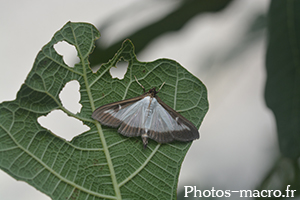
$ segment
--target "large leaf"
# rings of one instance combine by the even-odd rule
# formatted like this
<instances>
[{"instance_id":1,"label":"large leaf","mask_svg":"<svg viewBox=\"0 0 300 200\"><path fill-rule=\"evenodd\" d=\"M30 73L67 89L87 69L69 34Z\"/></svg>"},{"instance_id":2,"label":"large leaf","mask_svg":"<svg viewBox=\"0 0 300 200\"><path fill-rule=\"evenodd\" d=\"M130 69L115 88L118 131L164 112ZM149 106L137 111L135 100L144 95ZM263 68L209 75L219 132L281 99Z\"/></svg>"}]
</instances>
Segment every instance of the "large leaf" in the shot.
<instances>
[{"instance_id":1,"label":"large leaf","mask_svg":"<svg viewBox=\"0 0 300 200\"><path fill-rule=\"evenodd\" d=\"M18 93L16 100L0 104L0 167L16 179L25 181L54 199L175 199L180 166L191 143L177 142L169 144L159 144L152 140L150 141L147 149L142 149L142 142L140 138L128 138L117 133L117 129L102 126L91 118L91 114L96 107L112 102L136 96L142 94L142 89L134 79L134 74L146 88L157 87L166 82L159 94L161 99L199 127L208 109L207 94L205 86L195 77L173 60L162 59L147 63L138 61L134 53L134 47L130 41L126 39L121 48L109 62L101 66L97 72L93 73L89 67L88 57L94 46L94 40L99 37L99 33L92 25L81 23L69 23L57 32L49 43L43 47L37 56L33 68ZM70 142L56 136L44 128L37 122L37 118L47 114L56 109L60 109L69 115L82 121L90 130L76 137ZM74 114L63 107L58 95L65 85L72 80L79 81L82 108L80 113ZM60 41L65 41L76 47L80 61L72 68L66 65L61 57L52 46ZM121 60L128 61L128 69L123 80L112 79L109 70Z\"/></svg>"},{"instance_id":2,"label":"large leaf","mask_svg":"<svg viewBox=\"0 0 300 200\"><path fill-rule=\"evenodd\" d=\"M284 156L291 158L296 158L300 156L300 75L300 1L289 0L287 1L272 1L270 6L268 27L269 33L267 55L266 59L267 75L266 89L265 96L267 105L271 108L275 115L277 126L280 149Z\"/></svg>"}]
</instances>

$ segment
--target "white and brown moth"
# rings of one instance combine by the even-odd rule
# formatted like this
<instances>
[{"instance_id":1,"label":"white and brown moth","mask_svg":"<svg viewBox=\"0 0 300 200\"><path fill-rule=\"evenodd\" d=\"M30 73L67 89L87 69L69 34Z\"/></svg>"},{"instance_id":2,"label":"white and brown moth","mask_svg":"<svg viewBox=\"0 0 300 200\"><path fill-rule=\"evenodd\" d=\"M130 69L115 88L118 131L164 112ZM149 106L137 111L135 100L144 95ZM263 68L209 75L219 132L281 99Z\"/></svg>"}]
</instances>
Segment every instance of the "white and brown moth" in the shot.
<instances>
[{"instance_id":1,"label":"white and brown moth","mask_svg":"<svg viewBox=\"0 0 300 200\"><path fill-rule=\"evenodd\" d=\"M164 84L164 82L157 92L155 87L146 92L143 86L136 79L137 83L142 87L145 93L137 97L132 98L108 104L102 106L96 109L92 114L92 118L104 125L116 128L119 127L118 132L125 136L130 137L141 136L143 143L145 149L148 143L148 138L152 139L160 143L168 143L174 141L174 140L187 142L199 138L199 133L197 129L193 124L162 101L157 95Z\"/></svg>"}]
</instances>

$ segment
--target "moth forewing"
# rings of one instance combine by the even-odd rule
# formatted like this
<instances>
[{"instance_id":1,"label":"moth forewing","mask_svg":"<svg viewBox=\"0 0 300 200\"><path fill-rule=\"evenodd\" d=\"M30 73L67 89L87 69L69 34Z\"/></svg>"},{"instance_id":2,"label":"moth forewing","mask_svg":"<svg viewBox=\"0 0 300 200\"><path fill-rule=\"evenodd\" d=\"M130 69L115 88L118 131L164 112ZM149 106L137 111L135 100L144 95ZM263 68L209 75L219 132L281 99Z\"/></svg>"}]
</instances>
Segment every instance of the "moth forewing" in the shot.
<instances>
[{"instance_id":1,"label":"moth forewing","mask_svg":"<svg viewBox=\"0 0 300 200\"><path fill-rule=\"evenodd\" d=\"M104 105L98 108L93 112L92 117L94 119L98 121L102 124L108 126L115 127L113 128L119 127L122 122L119 118L115 117L120 110L124 109L134 103L138 101L144 97L144 94L137 97L132 98L111 103Z\"/></svg>"}]
</instances>

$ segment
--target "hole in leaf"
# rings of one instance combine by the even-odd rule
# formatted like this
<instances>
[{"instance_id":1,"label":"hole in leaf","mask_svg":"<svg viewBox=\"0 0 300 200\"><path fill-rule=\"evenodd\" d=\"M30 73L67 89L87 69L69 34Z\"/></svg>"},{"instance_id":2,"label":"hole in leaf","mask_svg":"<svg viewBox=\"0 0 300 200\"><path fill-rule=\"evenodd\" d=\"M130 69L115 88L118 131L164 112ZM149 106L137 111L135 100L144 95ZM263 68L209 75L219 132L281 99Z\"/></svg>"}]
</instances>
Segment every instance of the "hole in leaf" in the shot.
<instances>
[{"instance_id":1,"label":"hole in leaf","mask_svg":"<svg viewBox=\"0 0 300 200\"><path fill-rule=\"evenodd\" d=\"M79 93L80 86L78 81L77 80L73 80L73 81L68 82L62 90L59 95L59 97L61 101L63 106L68 110L75 114L75 113L80 112L82 105L79 103L80 99L80 91Z\"/></svg>"},{"instance_id":2,"label":"hole in leaf","mask_svg":"<svg viewBox=\"0 0 300 200\"><path fill-rule=\"evenodd\" d=\"M102 64L94 66L90 69L94 72L92 73L95 73L100 69L101 65Z\"/></svg>"},{"instance_id":3,"label":"hole in leaf","mask_svg":"<svg viewBox=\"0 0 300 200\"><path fill-rule=\"evenodd\" d=\"M125 74L127 71L128 66L128 62L124 61L119 61L116 65L116 67L112 67L110 70L110 75L111 73L112 78L116 78L117 77L119 79L123 79Z\"/></svg>"},{"instance_id":4,"label":"hole in leaf","mask_svg":"<svg viewBox=\"0 0 300 200\"><path fill-rule=\"evenodd\" d=\"M91 129L90 128L82 123L83 122L73 117L69 117L67 114L60 110L55 110L51 112L46 116L42 116L37 119L38 123L43 127L49 130L56 135L69 141L74 137L81 134L82 133L87 131Z\"/></svg>"},{"instance_id":5,"label":"hole in leaf","mask_svg":"<svg viewBox=\"0 0 300 200\"><path fill-rule=\"evenodd\" d=\"M58 43L54 45L54 49L58 52L57 53L63 56L63 59L66 64L71 67L75 67L73 66L81 60L77 57L77 52L75 47L74 46L69 44L69 43L62 41L64 42L58 42Z\"/></svg>"}]
</instances>

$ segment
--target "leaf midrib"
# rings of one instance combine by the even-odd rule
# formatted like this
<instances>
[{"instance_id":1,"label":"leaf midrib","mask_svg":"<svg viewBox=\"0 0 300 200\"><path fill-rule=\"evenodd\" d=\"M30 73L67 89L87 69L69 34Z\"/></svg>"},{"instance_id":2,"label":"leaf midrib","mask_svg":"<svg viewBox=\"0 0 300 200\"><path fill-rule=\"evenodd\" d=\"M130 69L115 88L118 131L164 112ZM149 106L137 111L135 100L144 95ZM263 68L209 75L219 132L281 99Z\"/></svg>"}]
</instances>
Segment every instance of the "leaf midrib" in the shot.
<instances>
[{"instance_id":1,"label":"leaf midrib","mask_svg":"<svg viewBox=\"0 0 300 200\"><path fill-rule=\"evenodd\" d=\"M112 181L116 197L110 196L108 198L122 200L120 190L118 186L116 176L112 162L107 144L103 133L101 125L97 122L96 121L94 122L97 128L102 145L107 162L111 176ZM84 57L79 49L77 49L78 53L78 55L82 64L83 72L83 76L86 89L92 110L95 110L94 100L93 99L89 85L89 83L87 78L87 74L86 70L90 67L88 66L86 66L84 61ZM75 41L76 47L79 46L77 42L77 38L75 36L73 28L72 31ZM92 44L92 42L90 46L94 45Z\"/></svg>"}]
</instances>

